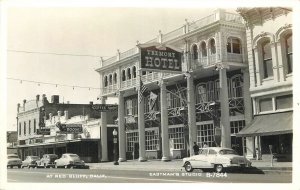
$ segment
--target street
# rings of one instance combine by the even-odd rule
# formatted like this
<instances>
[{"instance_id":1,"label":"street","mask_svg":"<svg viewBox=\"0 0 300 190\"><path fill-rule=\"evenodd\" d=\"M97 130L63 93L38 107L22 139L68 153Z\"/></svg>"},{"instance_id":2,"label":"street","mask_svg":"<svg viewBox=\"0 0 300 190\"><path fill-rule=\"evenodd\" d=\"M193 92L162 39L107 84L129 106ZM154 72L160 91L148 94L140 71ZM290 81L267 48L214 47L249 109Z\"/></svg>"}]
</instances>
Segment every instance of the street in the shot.
<instances>
[{"instance_id":1,"label":"street","mask_svg":"<svg viewBox=\"0 0 300 190\"><path fill-rule=\"evenodd\" d=\"M292 183L292 172L282 173L255 174L233 173L217 173L211 172L199 173L197 170L191 173L181 172L143 171L113 170L85 169L8 169L7 177L8 179L7 183L203 183L211 182L216 183Z\"/></svg>"}]
</instances>

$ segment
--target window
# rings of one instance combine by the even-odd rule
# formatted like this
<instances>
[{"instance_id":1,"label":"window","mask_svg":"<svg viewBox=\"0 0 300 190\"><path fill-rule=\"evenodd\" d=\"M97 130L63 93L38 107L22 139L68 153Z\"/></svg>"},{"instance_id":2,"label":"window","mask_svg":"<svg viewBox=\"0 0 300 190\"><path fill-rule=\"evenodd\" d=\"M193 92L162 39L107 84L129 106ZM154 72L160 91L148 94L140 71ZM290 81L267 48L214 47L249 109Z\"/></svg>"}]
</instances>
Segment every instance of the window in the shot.
<instances>
[{"instance_id":1,"label":"window","mask_svg":"<svg viewBox=\"0 0 300 190\"><path fill-rule=\"evenodd\" d=\"M220 90L220 82L218 78L215 82L214 89L215 97L215 101L219 100Z\"/></svg>"},{"instance_id":2,"label":"window","mask_svg":"<svg viewBox=\"0 0 300 190\"><path fill-rule=\"evenodd\" d=\"M108 85L108 80L106 75L104 78L104 86L107 87Z\"/></svg>"},{"instance_id":3,"label":"window","mask_svg":"<svg viewBox=\"0 0 300 190\"><path fill-rule=\"evenodd\" d=\"M146 75L146 71L142 71L142 75Z\"/></svg>"},{"instance_id":4,"label":"window","mask_svg":"<svg viewBox=\"0 0 300 190\"><path fill-rule=\"evenodd\" d=\"M114 84L117 84L117 73L114 73L113 77L114 76L113 78Z\"/></svg>"},{"instance_id":5,"label":"window","mask_svg":"<svg viewBox=\"0 0 300 190\"><path fill-rule=\"evenodd\" d=\"M129 67L127 70L127 79L131 79L131 71Z\"/></svg>"},{"instance_id":6,"label":"window","mask_svg":"<svg viewBox=\"0 0 300 190\"><path fill-rule=\"evenodd\" d=\"M292 106L293 102L293 97L291 93L290 95L288 95L280 96L276 97L276 110L283 109L292 108L293 104Z\"/></svg>"},{"instance_id":7,"label":"window","mask_svg":"<svg viewBox=\"0 0 300 190\"><path fill-rule=\"evenodd\" d=\"M234 76L231 80L231 90L232 92L230 93L232 97L236 98L239 97L243 97L243 82L242 75L237 75L239 76Z\"/></svg>"},{"instance_id":8,"label":"window","mask_svg":"<svg viewBox=\"0 0 300 190\"><path fill-rule=\"evenodd\" d=\"M193 60L197 60L198 58L198 49L197 45L193 45L192 50L192 58Z\"/></svg>"},{"instance_id":9,"label":"window","mask_svg":"<svg viewBox=\"0 0 300 190\"><path fill-rule=\"evenodd\" d=\"M122 70L122 81L125 81L126 79L126 77L125 70Z\"/></svg>"},{"instance_id":10,"label":"window","mask_svg":"<svg viewBox=\"0 0 300 190\"><path fill-rule=\"evenodd\" d=\"M241 44L239 39L237 38L228 38L227 43L227 52L230 53L241 54Z\"/></svg>"},{"instance_id":11,"label":"window","mask_svg":"<svg viewBox=\"0 0 300 190\"><path fill-rule=\"evenodd\" d=\"M207 95L206 88L206 84L200 84L197 88L197 103L202 103L207 102Z\"/></svg>"},{"instance_id":12,"label":"window","mask_svg":"<svg viewBox=\"0 0 300 190\"><path fill-rule=\"evenodd\" d=\"M159 143L158 130L148 130L150 131L145 131L146 145L146 150L158 150L159 148Z\"/></svg>"},{"instance_id":13,"label":"window","mask_svg":"<svg viewBox=\"0 0 300 190\"><path fill-rule=\"evenodd\" d=\"M172 93L167 93L167 98L168 108L174 108L181 107L181 101L179 97L175 95L175 90L172 90Z\"/></svg>"},{"instance_id":14,"label":"window","mask_svg":"<svg viewBox=\"0 0 300 190\"><path fill-rule=\"evenodd\" d=\"M200 144L200 145L202 148L205 142L209 147L211 147L215 146L214 139L214 126L211 122L211 124L205 124L197 125L197 143Z\"/></svg>"},{"instance_id":15,"label":"window","mask_svg":"<svg viewBox=\"0 0 300 190\"><path fill-rule=\"evenodd\" d=\"M260 98L259 103L260 112L268 111L272 111L273 109L272 102L272 98L263 98L265 99L261 99Z\"/></svg>"},{"instance_id":16,"label":"window","mask_svg":"<svg viewBox=\"0 0 300 190\"><path fill-rule=\"evenodd\" d=\"M36 119L34 119L34 133L36 133Z\"/></svg>"},{"instance_id":17,"label":"window","mask_svg":"<svg viewBox=\"0 0 300 190\"><path fill-rule=\"evenodd\" d=\"M28 131L30 135L31 133L31 120L29 120L29 124L28 127L29 125L29 130Z\"/></svg>"},{"instance_id":18,"label":"window","mask_svg":"<svg viewBox=\"0 0 300 190\"><path fill-rule=\"evenodd\" d=\"M216 54L216 50L215 41L216 40L212 39L210 41L210 53L211 55Z\"/></svg>"},{"instance_id":19,"label":"window","mask_svg":"<svg viewBox=\"0 0 300 190\"><path fill-rule=\"evenodd\" d=\"M207 43L203 42L201 44L201 56L203 57L207 57L207 51L206 44Z\"/></svg>"},{"instance_id":20,"label":"window","mask_svg":"<svg viewBox=\"0 0 300 190\"><path fill-rule=\"evenodd\" d=\"M230 122L231 134L235 134L239 132L244 126L245 128L245 120L240 120L238 121L232 121Z\"/></svg>"},{"instance_id":21,"label":"window","mask_svg":"<svg viewBox=\"0 0 300 190\"><path fill-rule=\"evenodd\" d=\"M136 78L136 68L135 65L132 69L133 78Z\"/></svg>"},{"instance_id":22,"label":"window","mask_svg":"<svg viewBox=\"0 0 300 190\"><path fill-rule=\"evenodd\" d=\"M19 137L21 134L21 123L19 123Z\"/></svg>"},{"instance_id":23,"label":"window","mask_svg":"<svg viewBox=\"0 0 300 190\"><path fill-rule=\"evenodd\" d=\"M127 152L133 152L134 150L134 148L135 144L138 144L139 143L139 139L138 132L128 132L127 134L126 132L127 146ZM139 151L137 150L135 150L135 151Z\"/></svg>"},{"instance_id":24,"label":"window","mask_svg":"<svg viewBox=\"0 0 300 190\"><path fill-rule=\"evenodd\" d=\"M169 138L172 143L171 142L171 147L173 144L173 149L180 150L185 149L185 143L184 132L184 128L182 127L178 127L174 128L169 128L168 133L169 131Z\"/></svg>"},{"instance_id":25,"label":"window","mask_svg":"<svg viewBox=\"0 0 300 190\"><path fill-rule=\"evenodd\" d=\"M26 122L24 122L24 135L26 135Z\"/></svg>"},{"instance_id":26,"label":"window","mask_svg":"<svg viewBox=\"0 0 300 190\"><path fill-rule=\"evenodd\" d=\"M110 73L109 78L109 85L112 85L112 75Z\"/></svg>"},{"instance_id":27,"label":"window","mask_svg":"<svg viewBox=\"0 0 300 190\"><path fill-rule=\"evenodd\" d=\"M292 73L293 69L293 54L292 39L292 34L288 35L287 35L285 39L286 50L287 64L287 71L288 75L290 73Z\"/></svg>"},{"instance_id":28,"label":"window","mask_svg":"<svg viewBox=\"0 0 300 190\"><path fill-rule=\"evenodd\" d=\"M133 114L133 110L132 101L131 99L129 100L127 100L126 103L126 115L132 115Z\"/></svg>"},{"instance_id":29,"label":"window","mask_svg":"<svg viewBox=\"0 0 300 190\"><path fill-rule=\"evenodd\" d=\"M271 49L270 40L268 40L262 44L262 49L263 65L263 69L264 73L263 78L265 78L272 77L273 75L273 71L272 58Z\"/></svg>"},{"instance_id":30,"label":"window","mask_svg":"<svg viewBox=\"0 0 300 190\"><path fill-rule=\"evenodd\" d=\"M131 114L136 115L138 114L138 102L137 98L133 99L132 100L133 113Z\"/></svg>"}]
</instances>

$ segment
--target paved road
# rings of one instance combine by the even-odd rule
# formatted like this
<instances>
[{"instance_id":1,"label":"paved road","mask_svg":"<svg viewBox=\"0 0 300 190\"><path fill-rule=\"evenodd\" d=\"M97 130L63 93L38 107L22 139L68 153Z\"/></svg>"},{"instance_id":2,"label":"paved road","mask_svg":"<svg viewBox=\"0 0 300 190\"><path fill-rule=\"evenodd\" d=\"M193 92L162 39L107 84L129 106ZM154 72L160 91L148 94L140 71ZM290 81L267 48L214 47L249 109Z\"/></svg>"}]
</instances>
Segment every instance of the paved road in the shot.
<instances>
[{"instance_id":1,"label":"paved road","mask_svg":"<svg viewBox=\"0 0 300 190\"><path fill-rule=\"evenodd\" d=\"M207 172L203 173L195 171L191 173L181 172L168 172L146 171L124 171L104 170L72 169L8 169L7 178L8 176L8 183L19 183L17 182L26 183L26 182L33 183L104 183L196 183L206 182L221 183L292 183L292 173L268 174L253 174L231 173L218 174L211 172Z\"/></svg>"}]
</instances>

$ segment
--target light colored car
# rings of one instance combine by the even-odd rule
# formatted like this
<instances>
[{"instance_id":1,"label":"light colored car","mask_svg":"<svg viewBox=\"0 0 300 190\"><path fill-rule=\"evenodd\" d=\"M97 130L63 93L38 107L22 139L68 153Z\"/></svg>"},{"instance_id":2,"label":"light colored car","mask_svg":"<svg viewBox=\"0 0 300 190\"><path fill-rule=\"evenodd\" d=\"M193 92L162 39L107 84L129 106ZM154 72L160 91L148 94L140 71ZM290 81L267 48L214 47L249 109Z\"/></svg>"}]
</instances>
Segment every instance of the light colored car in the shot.
<instances>
[{"instance_id":1,"label":"light colored car","mask_svg":"<svg viewBox=\"0 0 300 190\"><path fill-rule=\"evenodd\" d=\"M41 159L36 161L37 165L37 167L42 167L46 168L49 167L53 167L55 166L54 161L59 157L55 154L44 154L42 158Z\"/></svg>"},{"instance_id":2,"label":"light colored car","mask_svg":"<svg viewBox=\"0 0 300 190\"><path fill-rule=\"evenodd\" d=\"M13 154L8 154L7 157L7 167L10 168L8 167L13 168L14 166L18 166L16 167L21 168L22 164L22 160L17 156L19 155Z\"/></svg>"},{"instance_id":3,"label":"light colored car","mask_svg":"<svg viewBox=\"0 0 300 190\"><path fill-rule=\"evenodd\" d=\"M87 168L87 167L84 162L84 161L80 159L80 157L76 154L68 153L66 153L62 155L61 158L58 159L54 161L55 165L55 168L61 167L68 168Z\"/></svg>"},{"instance_id":4,"label":"light colored car","mask_svg":"<svg viewBox=\"0 0 300 190\"><path fill-rule=\"evenodd\" d=\"M191 172L196 168L200 169L211 168L215 169L216 172L221 172L226 168L237 168L235 167L242 168L249 167L251 166L251 162L243 156L239 156L234 150L229 148L213 147L207 147L209 148L204 148L199 150L199 155L196 155L189 157L183 159L183 166L187 172Z\"/></svg>"},{"instance_id":5,"label":"light colored car","mask_svg":"<svg viewBox=\"0 0 300 190\"><path fill-rule=\"evenodd\" d=\"M36 161L40 159L39 158L38 156L27 156L26 158L22 163L22 168L26 167L31 168L29 167L35 168L37 165Z\"/></svg>"}]
</instances>

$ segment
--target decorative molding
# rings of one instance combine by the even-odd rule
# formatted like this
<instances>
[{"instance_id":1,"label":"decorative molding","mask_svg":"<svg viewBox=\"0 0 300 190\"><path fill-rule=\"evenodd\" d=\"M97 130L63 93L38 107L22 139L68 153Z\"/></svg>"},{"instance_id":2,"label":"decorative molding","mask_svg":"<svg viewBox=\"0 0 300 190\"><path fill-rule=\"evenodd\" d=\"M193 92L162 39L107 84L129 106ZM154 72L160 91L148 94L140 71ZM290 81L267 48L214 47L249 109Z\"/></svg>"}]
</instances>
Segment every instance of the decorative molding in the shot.
<instances>
[{"instance_id":1,"label":"decorative molding","mask_svg":"<svg viewBox=\"0 0 300 190\"><path fill-rule=\"evenodd\" d=\"M281 34L288 30L288 29L292 29L292 24L288 24L286 23L285 25L279 28L275 34L275 40L277 41L281 40L280 39Z\"/></svg>"}]
</instances>

